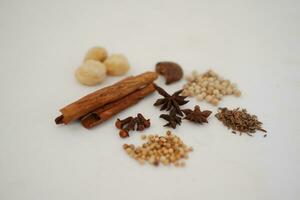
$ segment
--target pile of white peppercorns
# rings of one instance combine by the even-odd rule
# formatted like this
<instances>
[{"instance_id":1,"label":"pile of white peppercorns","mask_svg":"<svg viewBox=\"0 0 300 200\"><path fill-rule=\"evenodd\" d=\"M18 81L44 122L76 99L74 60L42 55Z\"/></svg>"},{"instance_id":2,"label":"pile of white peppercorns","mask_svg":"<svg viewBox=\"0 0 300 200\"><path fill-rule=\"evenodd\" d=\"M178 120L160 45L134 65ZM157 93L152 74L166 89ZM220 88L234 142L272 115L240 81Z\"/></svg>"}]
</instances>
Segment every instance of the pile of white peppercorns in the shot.
<instances>
[{"instance_id":1,"label":"pile of white peppercorns","mask_svg":"<svg viewBox=\"0 0 300 200\"><path fill-rule=\"evenodd\" d=\"M169 131L167 131L166 136L150 135L148 137L142 134L142 139L148 141L139 147L135 147L134 145L124 144L123 147L127 154L136 160L141 164L147 162L157 167L161 162L163 165L168 165L173 164L177 167L185 167L185 162L180 160L184 159L188 159L188 153L194 150L192 149L194 148L186 146L183 142L179 137L173 134Z\"/></svg>"},{"instance_id":2,"label":"pile of white peppercorns","mask_svg":"<svg viewBox=\"0 0 300 200\"><path fill-rule=\"evenodd\" d=\"M200 101L205 100L215 106L217 106L222 98L226 95L233 95L239 97L242 93L238 90L236 85L231 83L229 80L225 80L221 78L218 74L211 70L208 71L202 74L200 74L196 71L192 72L193 73L189 76L187 78L188 83L184 85L182 95L187 96L191 96L196 97L196 99Z\"/></svg>"}]
</instances>

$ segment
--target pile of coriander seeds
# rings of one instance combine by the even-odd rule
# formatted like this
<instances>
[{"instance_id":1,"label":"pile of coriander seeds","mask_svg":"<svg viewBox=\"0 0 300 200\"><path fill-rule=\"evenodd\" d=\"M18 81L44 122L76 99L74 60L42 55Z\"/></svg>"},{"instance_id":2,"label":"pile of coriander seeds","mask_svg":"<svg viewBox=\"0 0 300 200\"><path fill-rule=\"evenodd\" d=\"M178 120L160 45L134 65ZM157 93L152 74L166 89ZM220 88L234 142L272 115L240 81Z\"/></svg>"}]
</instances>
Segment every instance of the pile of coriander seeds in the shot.
<instances>
[{"instance_id":1,"label":"pile of coriander seeds","mask_svg":"<svg viewBox=\"0 0 300 200\"><path fill-rule=\"evenodd\" d=\"M124 144L123 147L127 154L136 160L141 164L147 162L153 165L157 166L161 163L164 165L169 165L173 164L177 167L184 167L185 165L184 159L188 159L188 153L194 150L192 147L188 147L179 137L173 134L168 130L165 136L151 135L148 136L142 135L142 139L148 141L141 146L137 147L131 144Z\"/></svg>"}]
</instances>

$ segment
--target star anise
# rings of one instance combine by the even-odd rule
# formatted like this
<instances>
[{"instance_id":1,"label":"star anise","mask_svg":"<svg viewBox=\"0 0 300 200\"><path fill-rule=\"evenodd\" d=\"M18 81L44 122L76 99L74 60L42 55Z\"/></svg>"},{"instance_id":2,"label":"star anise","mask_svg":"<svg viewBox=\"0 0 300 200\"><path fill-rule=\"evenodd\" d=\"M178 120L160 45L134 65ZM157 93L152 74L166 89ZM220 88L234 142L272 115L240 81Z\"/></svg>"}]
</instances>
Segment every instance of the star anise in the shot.
<instances>
[{"instance_id":1,"label":"star anise","mask_svg":"<svg viewBox=\"0 0 300 200\"><path fill-rule=\"evenodd\" d=\"M202 111L201 111L199 106L197 104L194 108L194 110L189 109L185 109L181 111L185 113L185 115L186 115L184 119L186 119L193 122L202 124L203 123L208 123L207 119L212 112L208 110Z\"/></svg>"},{"instance_id":2,"label":"star anise","mask_svg":"<svg viewBox=\"0 0 300 200\"><path fill-rule=\"evenodd\" d=\"M177 114L181 116L183 116L180 106L181 106L189 102L190 101L185 100L186 96L182 96L180 95L182 91L183 90L180 90L171 95L169 94L163 89L158 86L155 85L155 87L159 94L163 96L165 98L161 98L157 100L154 104L154 106L161 106L160 110L164 110L168 111L172 109L174 109Z\"/></svg>"},{"instance_id":3,"label":"star anise","mask_svg":"<svg viewBox=\"0 0 300 200\"><path fill-rule=\"evenodd\" d=\"M170 114L162 114L161 113L160 118L166 119L165 120L169 122L163 126L165 126L170 127L174 129L175 129L177 125L181 125L181 117L177 116L177 113L175 109L172 109L170 112Z\"/></svg>"}]
</instances>

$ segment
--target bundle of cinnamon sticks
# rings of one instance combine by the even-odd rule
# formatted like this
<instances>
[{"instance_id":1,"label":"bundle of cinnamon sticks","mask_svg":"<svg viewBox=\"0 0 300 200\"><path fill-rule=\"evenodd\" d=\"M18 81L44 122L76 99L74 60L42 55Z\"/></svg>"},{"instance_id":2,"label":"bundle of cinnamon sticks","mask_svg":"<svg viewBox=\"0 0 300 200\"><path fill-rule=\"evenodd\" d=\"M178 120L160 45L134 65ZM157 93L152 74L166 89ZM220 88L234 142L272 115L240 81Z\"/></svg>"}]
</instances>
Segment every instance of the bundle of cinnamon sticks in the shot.
<instances>
[{"instance_id":1,"label":"bundle of cinnamon sticks","mask_svg":"<svg viewBox=\"0 0 300 200\"><path fill-rule=\"evenodd\" d=\"M98 90L85 96L78 100L66 106L59 111L63 114L55 119L56 124L67 124L75 120L80 120L82 125L86 128L91 128L105 121L110 118L116 114L137 103L142 99L155 91L155 89L153 81L157 79L158 75L154 72L146 72L137 76L132 76L124 79L112 85Z\"/></svg>"}]
</instances>

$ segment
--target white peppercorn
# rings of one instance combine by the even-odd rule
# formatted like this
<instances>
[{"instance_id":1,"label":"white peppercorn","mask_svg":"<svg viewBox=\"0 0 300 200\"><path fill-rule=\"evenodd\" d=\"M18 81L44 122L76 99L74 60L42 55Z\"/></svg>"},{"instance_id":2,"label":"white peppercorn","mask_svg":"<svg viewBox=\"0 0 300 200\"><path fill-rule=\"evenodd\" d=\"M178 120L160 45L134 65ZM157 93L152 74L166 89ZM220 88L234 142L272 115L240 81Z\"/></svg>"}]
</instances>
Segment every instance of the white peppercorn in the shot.
<instances>
[{"instance_id":1,"label":"white peppercorn","mask_svg":"<svg viewBox=\"0 0 300 200\"><path fill-rule=\"evenodd\" d=\"M233 95L238 97L242 94L241 93L237 88L236 84L232 84L229 80L224 80L213 71L211 70L210 70L205 73L201 74L198 74L195 70L192 74L188 80L187 84L185 84L183 90L182 95L193 96L195 96L197 100L201 101L204 100L214 105L218 105L219 103L225 95Z\"/></svg>"}]
</instances>

